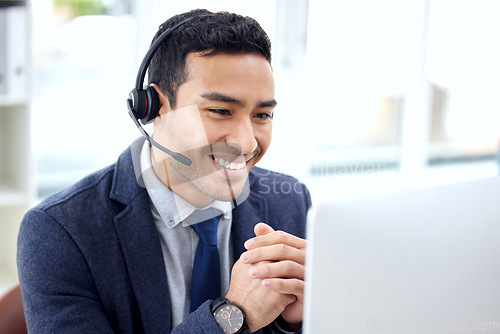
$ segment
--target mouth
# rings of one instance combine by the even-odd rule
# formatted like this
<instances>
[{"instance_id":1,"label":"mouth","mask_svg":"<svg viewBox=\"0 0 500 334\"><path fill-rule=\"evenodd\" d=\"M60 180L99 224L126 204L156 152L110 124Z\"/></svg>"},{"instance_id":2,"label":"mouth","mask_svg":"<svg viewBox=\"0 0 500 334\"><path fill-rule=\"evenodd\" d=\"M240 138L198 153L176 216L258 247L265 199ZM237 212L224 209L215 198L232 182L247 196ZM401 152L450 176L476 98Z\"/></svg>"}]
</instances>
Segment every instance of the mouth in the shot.
<instances>
[{"instance_id":1,"label":"mouth","mask_svg":"<svg viewBox=\"0 0 500 334\"><path fill-rule=\"evenodd\" d=\"M226 143L215 143L206 147L203 153L210 159L216 172L221 172L223 177L228 180L238 181L247 177L249 171L255 163L255 161L260 155L260 150L257 149L250 153L246 154L236 145L229 145Z\"/></svg>"},{"instance_id":2,"label":"mouth","mask_svg":"<svg viewBox=\"0 0 500 334\"><path fill-rule=\"evenodd\" d=\"M258 154L258 152L254 152L250 154L239 155L231 154L226 153L228 152L220 153L215 152L209 155L212 160L215 168L218 170L224 171L224 174L231 179L239 179L247 175L249 170L253 165L251 162Z\"/></svg>"},{"instance_id":3,"label":"mouth","mask_svg":"<svg viewBox=\"0 0 500 334\"><path fill-rule=\"evenodd\" d=\"M236 160L232 161L227 160L223 158L211 156L212 160L220 167L222 167L231 170L240 170L246 167L246 161L240 161L243 159L237 158Z\"/></svg>"}]
</instances>

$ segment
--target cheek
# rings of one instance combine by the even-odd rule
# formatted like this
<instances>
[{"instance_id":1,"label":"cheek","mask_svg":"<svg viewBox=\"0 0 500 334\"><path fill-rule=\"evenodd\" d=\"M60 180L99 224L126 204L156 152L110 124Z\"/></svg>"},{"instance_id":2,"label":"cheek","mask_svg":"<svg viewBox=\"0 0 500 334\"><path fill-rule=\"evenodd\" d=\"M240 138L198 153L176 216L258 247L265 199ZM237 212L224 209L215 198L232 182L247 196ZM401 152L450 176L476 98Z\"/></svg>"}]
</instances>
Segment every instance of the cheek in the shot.
<instances>
[{"instance_id":1,"label":"cheek","mask_svg":"<svg viewBox=\"0 0 500 334\"><path fill-rule=\"evenodd\" d=\"M204 120L203 124L204 128L204 132L206 133L206 138L209 143L223 142L230 136L236 125L230 122L216 122L209 120ZM271 140L272 136L272 121L268 124L262 124L254 125L252 129L253 135L259 146L262 152L265 153L270 145Z\"/></svg>"},{"instance_id":2,"label":"cheek","mask_svg":"<svg viewBox=\"0 0 500 334\"><path fill-rule=\"evenodd\" d=\"M203 122L203 131L205 135L207 140L210 144L223 141L226 132L227 132L224 126L223 122L215 122L212 120L208 120L204 119Z\"/></svg>"},{"instance_id":3,"label":"cheek","mask_svg":"<svg viewBox=\"0 0 500 334\"><path fill-rule=\"evenodd\" d=\"M168 112L157 118L154 123L154 132L155 136L162 145L168 145L174 148L180 148L184 150L196 149L208 145L207 138L205 134L203 123L196 105L189 106Z\"/></svg>"},{"instance_id":4,"label":"cheek","mask_svg":"<svg viewBox=\"0 0 500 334\"><path fill-rule=\"evenodd\" d=\"M262 151L262 155L266 152L270 145L272 137L272 123L270 123L263 126L259 126L254 128L254 135L257 142Z\"/></svg>"}]
</instances>

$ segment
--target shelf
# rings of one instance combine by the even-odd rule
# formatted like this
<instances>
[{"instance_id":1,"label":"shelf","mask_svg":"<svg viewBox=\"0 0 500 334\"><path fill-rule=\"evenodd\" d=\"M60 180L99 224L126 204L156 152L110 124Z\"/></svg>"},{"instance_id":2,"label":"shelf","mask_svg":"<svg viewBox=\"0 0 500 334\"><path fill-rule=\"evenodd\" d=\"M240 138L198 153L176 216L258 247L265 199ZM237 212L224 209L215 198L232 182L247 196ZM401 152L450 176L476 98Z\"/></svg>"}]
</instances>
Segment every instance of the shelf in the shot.
<instances>
[{"instance_id":1,"label":"shelf","mask_svg":"<svg viewBox=\"0 0 500 334\"><path fill-rule=\"evenodd\" d=\"M5 107L11 107L26 106L29 102L30 101L26 98L14 97L0 96L0 108Z\"/></svg>"},{"instance_id":2,"label":"shelf","mask_svg":"<svg viewBox=\"0 0 500 334\"><path fill-rule=\"evenodd\" d=\"M1 182L0 183L0 210L2 207L11 206L22 205L26 204L28 199L27 192L21 190Z\"/></svg>"},{"instance_id":3,"label":"shelf","mask_svg":"<svg viewBox=\"0 0 500 334\"><path fill-rule=\"evenodd\" d=\"M32 164L30 134L30 98L31 66L30 33L31 29L30 22L31 17L28 1L6 1L0 0L0 7L21 6L25 8L0 8L0 20L2 24L0 28L0 58L2 73L7 80L1 81L10 85L2 85L0 96L0 238L0 292L10 287L17 282L16 254L17 238L20 222L32 203L34 192L32 174L33 168Z\"/></svg>"}]
</instances>

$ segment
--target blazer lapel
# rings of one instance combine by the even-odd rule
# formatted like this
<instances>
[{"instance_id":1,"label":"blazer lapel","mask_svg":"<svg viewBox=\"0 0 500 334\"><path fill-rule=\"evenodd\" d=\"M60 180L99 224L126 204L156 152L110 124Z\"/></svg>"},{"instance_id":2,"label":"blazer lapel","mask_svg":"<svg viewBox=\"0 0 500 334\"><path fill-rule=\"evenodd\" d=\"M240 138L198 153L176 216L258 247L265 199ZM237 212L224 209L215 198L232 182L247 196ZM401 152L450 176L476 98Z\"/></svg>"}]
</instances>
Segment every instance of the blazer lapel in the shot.
<instances>
[{"instance_id":1,"label":"blazer lapel","mask_svg":"<svg viewBox=\"0 0 500 334\"><path fill-rule=\"evenodd\" d=\"M232 234L234 261L238 260L241 254L245 251L244 244L245 241L255 236L254 231L254 226L260 222L268 222L268 214L267 201L262 197L251 191L247 199L233 210Z\"/></svg>"},{"instance_id":2,"label":"blazer lapel","mask_svg":"<svg viewBox=\"0 0 500 334\"><path fill-rule=\"evenodd\" d=\"M125 209L114 218L114 223L123 253L133 291L135 295L143 321L143 325L146 333L152 333L169 332L171 327L170 308L170 299L165 266L158 233L153 220L150 208L149 197L146 190L138 185L132 161L130 149L122 154L117 163L111 193L111 198L125 204ZM138 145L137 141L130 146Z\"/></svg>"}]
</instances>

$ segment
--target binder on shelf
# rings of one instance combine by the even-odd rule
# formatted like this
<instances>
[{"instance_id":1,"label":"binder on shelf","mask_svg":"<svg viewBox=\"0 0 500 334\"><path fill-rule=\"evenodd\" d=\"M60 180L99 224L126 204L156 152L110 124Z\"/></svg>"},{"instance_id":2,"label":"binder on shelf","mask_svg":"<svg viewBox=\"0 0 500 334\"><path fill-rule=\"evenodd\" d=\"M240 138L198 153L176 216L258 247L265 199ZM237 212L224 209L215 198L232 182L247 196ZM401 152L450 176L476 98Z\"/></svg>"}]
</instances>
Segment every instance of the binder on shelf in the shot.
<instances>
[{"instance_id":1,"label":"binder on shelf","mask_svg":"<svg viewBox=\"0 0 500 334\"><path fill-rule=\"evenodd\" d=\"M6 28L7 20L7 12L6 8L0 7L0 96L6 95L7 91L7 71L6 66L7 40L6 36L7 32Z\"/></svg>"},{"instance_id":2,"label":"binder on shelf","mask_svg":"<svg viewBox=\"0 0 500 334\"><path fill-rule=\"evenodd\" d=\"M27 42L26 38L27 34L26 7L22 6L0 7L0 37L0 54L0 72L6 71L0 84L0 96L16 99L26 97L27 77L28 73L27 64ZM5 33L1 33L3 28Z\"/></svg>"}]
</instances>

